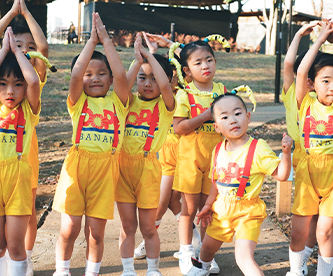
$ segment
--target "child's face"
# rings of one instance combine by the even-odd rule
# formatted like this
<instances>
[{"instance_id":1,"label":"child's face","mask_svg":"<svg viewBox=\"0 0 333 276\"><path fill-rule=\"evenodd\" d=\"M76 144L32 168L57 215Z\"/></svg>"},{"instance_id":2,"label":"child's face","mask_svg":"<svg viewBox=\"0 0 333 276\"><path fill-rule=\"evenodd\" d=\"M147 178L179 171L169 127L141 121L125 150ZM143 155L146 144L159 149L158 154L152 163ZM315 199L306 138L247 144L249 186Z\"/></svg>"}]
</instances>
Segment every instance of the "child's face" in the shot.
<instances>
[{"instance_id":1,"label":"child's face","mask_svg":"<svg viewBox=\"0 0 333 276\"><path fill-rule=\"evenodd\" d=\"M24 33L20 34L16 34L14 38L19 49L25 54L28 52L33 51L37 51L37 47L35 42L31 34L29 33ZM33 66L34 64L34 59L31 59L30 62Z\"/></svg>"},{"instance_id":2,"label":"child's face","mask_svg":"<svg viewBox=\"0 0 333 276\"><path fill-rule=\"evenodd\" d=\"M88 96L95 97L104 97L107 93L112 83L112 78L106 65L102 60L92 59L90 61L83 77L84 87L84 91Z\"/></svg>"},{"instance_id":3,"label":"child's face","mask_svg":"<svg viewBox=\"0 0 333 276\"><path fill-rule=\"evenodd\" d=\"M189 66L184 68L185 72L188 76L193 78L194 81L201 83L206 83L211 82L214 76L215 76L216 68L216 60L209 51L204 48L198 48L190 55L187 61L188 65Z\"/></svg>"},{"instance_id":4,"label":"child's face","mask_svg":"<svg viewBox=\"0 0 333 276\"><path fill-rule=\"evenodd\" d=\"M318 72L314 82L314 88L318 96L318 101L321 103L326 106L330 106L333 102L333 66L325 66Z\"/></svg>"},{"instance_id":5,"label":"child's face","mask_svg":"<svg viewBox=\"0 0 333 276\"><path fill-rule=\"evenodd\" d=\"M235 97L227 96L218 101L214 106L214 110L215 120L214 124L215 129L218 133L222 133L228 140L235 139L239 139L243 137L247 133L248 125L250 122L250 112L246 112L246 111L241 101Z\"/></svg>"},{"instance_id":6,"label":"child's face","mask_svg":"<svg viewBox=\"0 0 333 276\"><path fill-rule=\"evenodd\" d=\"M11 73L9 77L4 77L0 78L0 100L2 104L11 109L15 108L24 98L26 94L27 87L27 83L24 79L20 79L16 77L12 74Z\"/></svg>"},{"instance_id":7,"label":"child's face","mask_svg":"<svg viewBox=\"0 0 333 276\"><path fill-rule=\"evenodd\" d=\"M151 66L147 63L145 63L141 65L141 66L137 76L137 89L139 93L143 100L147 100L148 101L156 98L160 96L160 90L158 85L154 77Z\"/></svg>"}]
</instances>

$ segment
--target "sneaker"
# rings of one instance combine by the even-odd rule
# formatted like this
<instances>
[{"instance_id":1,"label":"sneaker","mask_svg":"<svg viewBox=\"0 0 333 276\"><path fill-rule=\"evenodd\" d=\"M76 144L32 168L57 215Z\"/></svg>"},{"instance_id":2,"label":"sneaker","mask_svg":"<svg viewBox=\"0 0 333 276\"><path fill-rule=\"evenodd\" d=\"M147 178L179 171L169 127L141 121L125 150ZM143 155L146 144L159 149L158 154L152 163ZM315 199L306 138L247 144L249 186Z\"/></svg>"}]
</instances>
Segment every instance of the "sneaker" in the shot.
<instances>
[{"instance_id":1,"label":"sneaker","mask_svg":"<svg viewBox=\"0 0 333 276\"><path fill-rule=\"evenodd\" d=\"M147 270L146 276L162 276L161 272L158 270Z\"/></svg>"},{"instance_id":2,"label":"sneaker","mask_svg":"<svg viewBox=\"0 0 333 276\"><path fill-rule=\"evenodd\" d=\"M302 268L303 275L306 276L308 275L307 260L304 259L303 261Z\"/></svg>"},{"instance_id":3,"label":"sneaker","mask_svg":"<svg viewBox=\"0 0 333 276\"><path fill-rule=\"evenodd\" d=\"M219 274L220 270L220 269L214 258L211 263L209 270L209 273L210 275Z\"/></svg>"},{"instance_id":4,"label":"sneaker","mask_svg":"<svg viewBox=\"0 0 333 276\"><path fill-rule=\"evenodd\" d=\"M71 273L69 272L67 272L64 270L60 272L55 272L54 271L53 276L71 276Z\"/></svg>"},{"instance_id":5,"label":"sneaker","mask_svg":"<svg viewBox=\"0 0 333 276\"><path fill-rule=\"evenodd\" d=\"M191 259L191 258L195 258L195 253L192 251L187 252L182 250L180 250L179 253L179 266L182 274L185 275L187 274L193 265Z\"/></svg>"},{"instance_id":6,"label":"sneaker","mask_svg":"<svg viewBox=\"0 0 333 276\"><path fill-rule=\"evenodd\" d=\"M145 241L143 240L140 244L134 251L134 259L136 260L145 258L146 256Z\"/></svg>"},{"instance_id":7,"label":"sneaker","mask_svg":"<svg viewBox=\"0 0 333 276\"><path fill-rule=\"evenodd\" d=\"M210 275L210 271L202 268L202 263L201 263L197 260L193 258L191 259L192 265L192 266L190 270L184 275L187 276L206 276Z\"/></svg>"},{"instance_id":8,"label":"sneaker","mask_svg":"<svg viewBox=\"0 0 333 276\"><path fill-rule=\"evenodd\" d=\"M288 272L287 272L286 276L300 276L302 275L298 275L294 273Z\"/></svg>"},{"instance_id":9,"label":"sneaker","mask_svg":"<svg viewBox=\"0 0 333 276\"><path fill-rule=\"evenodd\" d=\"M178 251L174 253L173 256L175 259L179 259L179 255L180 255L179 251Z\"/></svg>"},{"instance_id":10,"label":"sneaker","mask_svg":"<svg viewBox=\"0 0 333 276\"><path fill-rule=\"evenodd\" d=\"M133 270L124 270L122 274L119 276L137 276L137 273Z\"/></svg>"}]
</instances>

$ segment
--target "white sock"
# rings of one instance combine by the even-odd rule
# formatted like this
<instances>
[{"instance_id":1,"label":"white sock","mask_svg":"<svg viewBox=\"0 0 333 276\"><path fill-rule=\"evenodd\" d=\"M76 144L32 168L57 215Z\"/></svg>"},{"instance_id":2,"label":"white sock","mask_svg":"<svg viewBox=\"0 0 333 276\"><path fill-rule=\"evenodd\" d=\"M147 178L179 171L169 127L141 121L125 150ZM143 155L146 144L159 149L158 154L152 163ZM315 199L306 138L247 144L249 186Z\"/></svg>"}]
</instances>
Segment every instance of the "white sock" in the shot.
<instances>
[{"instance_id":1,"label":"white sock","mask_svg":"<svg viewBox=\"0 0 333 276\"><path fill-rule=\"evenodd\" d=\"M180 219L181 212L179 212L179 213L175 215L175 217L177 220L178 223L179 221L179 217Z\"/></svg>"},{"instance_id":2,"label":"white sock","mask_svg":"<svg viewBox=\"0 0 333 276\"><path fill-rule=\"evenodd\" d=\"M126 271L135 271L134 266L134 257L130 257L132 258L121 258L121 261L123 266L123 270Z\"/></svg>"},{"instance_id":3,"label":"white sock","mask_svg":"<svg viewBox=\"0 0 333 276\"><path fill-rule=\"evenodd\" d=\"M9 266L10 274L9 276L26 275L27 269L27 259L26 259L22 261L15 261L10 259L9 262Z\"/></svg>"},{"instance_id":4,"label":"white sock","mask_svg":"<svg viewBox=\"0 0 333 276\"><path fill-rule=\"evenodd\" d=\"M56 259L56 272L67 272L65 273L69 274L70 264L70 260L60 260Z\"/></svg>"},{"instance_id":5,"label":"white sock","mask_svg":"<svg viewBox=\"0 0 333 276\"><path fill-rule=\"evenodd\" d=\"M0 275L7 275L7 259L5 254L4 256L0 258Z\"/></svg>"},{"instance_id":6,"label":"white sock","mask_svg":"<svg viewBox=\"0 0 333 276\"><path fill-rule=\"evenodd\" d=\"M312 248L305 246L303 259L307 261L311 255L313 251L313 248Z\"/></svg>"},{"instance_id":7,"label":"white sock","mask_svg":"<svg viewBox=\"0 0 333 276\"><path fill-rule=\"evenodd\" d=\"M195 250L194 252L194 248L192 244L186 245L184 245L180 244L180 251L187 252L192 252L194 255Z\"/></svg>"},{"instance_id":8,"label":"white sock","mask_svg":"<svg viewBox=\"0 0 333 276\"><path fill-rule=\"evenodd\" d=\"M88 260L86 260L86 264L85 275L88 276L92 275L92 276L95 274L93 273L98 274L100 269L101 263L102 262L96 263L92 262Z\"/></svg>"},{"instance_id":9,"label":"white sock","mask_svg":"<svg viewBox=\"0 0 333 276\"><path fill-rule=\"evenodd\" d=\"M28 262L31 262L32 260L32 258L33 250L26 250L26 251Z\"/></svg>"},{"instance_id":10,"label":"white sock","mask_svg":"<svg viewBox=\"0 0 333 276\"><path fill-rule=\"evenodd\" d=\"M155 223L156 229L158 229L161 223L161 220L156 220Z\"/></svg>"},{"instance_id":11,"label":"white sock","mask_svg":"<svg viewBox=\"0 0 333 276\"><path fill-rule=\"evenodd\" d=\"M153 259L147 258L148 270L149 271L158 271L159 263L160 258L157 258Z\"/></svg>"},{"instance_id":12,"label":"white sock","mask_svg":"<svg viewBox=\"0 0 333 276\"><path fill-rule=\"evenodd\" d=\"M295 274L298 275L303 275L302 269L303 259L304 254L305 250L299 251L300 252L296 252L292 251L289 247L289 252L290 268L290 272Z\"/></svg>"},{"instance_id":13,"label":"white sock","mask_svg":"<svg viewBox=\"0 0 333 276\"><path fill-rule=\"evenodd\" d=\"M330 276L331 272L333 268L333 257L323 257L318 254L318 258L317 273L316 275L319 276Z\"/></svg>"},{"instance_id":14,"label":"white sock","mask_svg":"<svg viewBox=\"0 0 333 276\"><path fill-rule=\"evenodd\" d=\"M199 247L201 242L201 237L199 232L196 226L195 225L194 223L193 226L193 230L192 243L194 247Z\"/></svg>"},{"instance_id":15,"label":"white sock","mask_svg":"<svg viewBox=\"0 0 333 276\"><path fill-rule=\"evenodd\" d=\"M199 257L199 262L203 263L202 264L202 268L205 270L208 270L208 268L211 264L212 262L213 261L207 262L202 261Z\"/></svg>"}]
</instances>

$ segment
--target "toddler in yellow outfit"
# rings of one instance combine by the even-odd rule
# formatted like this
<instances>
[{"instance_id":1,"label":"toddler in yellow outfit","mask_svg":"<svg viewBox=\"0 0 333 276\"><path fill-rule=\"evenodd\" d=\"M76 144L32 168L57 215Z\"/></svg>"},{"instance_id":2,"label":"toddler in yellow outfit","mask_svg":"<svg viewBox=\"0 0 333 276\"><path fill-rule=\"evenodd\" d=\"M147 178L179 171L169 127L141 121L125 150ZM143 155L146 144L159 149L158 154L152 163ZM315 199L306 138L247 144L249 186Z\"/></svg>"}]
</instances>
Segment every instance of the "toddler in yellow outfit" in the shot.
<instances>
[{"instance_id":1,"label":"toddler in yellow outfit","mask_svg":"<svg viewBox=\"0 0 333 276\"><path fill-rule=\"evenodd\" d=\"M124 134L125 120L128 110L128 99L130 91L127 87L126 72L100 18L98 13L93 13L91 36L80 55L73 59L71 77L67 104L73 123L73 145L66 158L61 172L54 199L53 208L61 213L61 227L56 248L56 271L53 275L69 275L70 261L73 250L74 242L80 232L82 216L85 215L85 230L87 245L86 276L98 275L102 258L104 245L103 241L106 221L113 218L114 198L114 186L118 180L119 168L118 158ZM106 56L94 50L99 42L103 44ZM107 94L112 81L114 90L111 94Z\"/></svg>"},{"instance_id":2,"label":"toddler in yellow outfit","mask_svg":"<svg viewBox=\"0 0 333 276\"><path fill-rule=\"evenodd\" d=\"M0 191L1 195L0 212L0 237L1 242L0 255L0 275L7 275L7 261L4 255L7 247L10 256L9 265L9 275L26 275L28 263L24 244L25 236L31 214L32 207L31 170L28 159L34 127L37 123L40 110L40 93L38 77L33 67L15 43L14 36L9 26L3 38L3 43L0 53L0 99L1 103L0 114L1 142L1 153L0 158L1 170Z\"/></svg>"},{"instance_id":3,"label":"toddler in yellow outfit","mask_svg":"<svg viewBox=\"0 0 333 276\"><path fill-rule=\"evenodd\" d=\"M135 61L127 74L130 88L136 79L139 96L133 95L127 119L123 145L120 154L120 175L115 192L115 198L122 223L122 227L119 241L120 251L123 267L123 275L137 275L134 269L135 234L138 223L136 212L138 208L140 230L145 240L148 268L146 276L161 275L158 269L160 246L158 234L155 226L156 210L159 205L160 185L162 170L156 154L164 143L171 125L175 107L175 102L170 84L172 76L172 70L167 59L157 54L153 55L143 48L141 35L138 34L135 43Z\"/></svg>"}]
</instances>

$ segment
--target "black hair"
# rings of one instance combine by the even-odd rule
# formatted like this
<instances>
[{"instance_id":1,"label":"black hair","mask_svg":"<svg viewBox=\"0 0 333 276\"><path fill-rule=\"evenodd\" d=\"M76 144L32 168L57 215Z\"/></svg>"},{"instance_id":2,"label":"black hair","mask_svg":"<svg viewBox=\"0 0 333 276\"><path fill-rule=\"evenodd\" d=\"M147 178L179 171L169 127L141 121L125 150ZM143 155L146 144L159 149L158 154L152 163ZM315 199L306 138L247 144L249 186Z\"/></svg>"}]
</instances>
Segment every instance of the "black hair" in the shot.
<instances>
[{"instance_id":1,"label":"black hair","mask_svg":"<svg viewBox=\"0 0 333 276\"><path fill-rule=\"evenodd\" d=\"M112 72L108 61L106 56L100 52L98 51L94 51L90 59L91 60L99 60L105 63L106 66L110 74L110 76L112 76ZM79 56L80 55L78 55L73 58L71 66L71 71L72 71L75 64Z\"/></svg>"},{"instance_id":2,"label":"black hair","mask_svg":"<svg viewBox=\"0 0 333 276\"><path fill-rule=\"evenodd\" d=\"M191 54L195 51L200 48L204 48L205 49L210 53L211 53L214 58L215 58L214 52L211 47L207 42L200 40L199 40L186 44L180 53L180 56L182 68L186 66L188 66L188 64L187 62Z\"/></svg>"},{"instance_id":3,"label":"black hair","mask_svg":"<svg viewBox=\"0 0 333 276\"><path fill-rule=\"evenodd\" d=\"M13 74L15 78L22 79L24 80L24 77L21 69L13 52L8 52L6 56L0 66L0 78L4 78L8 77L12 74Z\"/></svg>"},{"instance_id":4,"label":"black hair","mask_svg":"<svg viewBox=\"0 0 333 276\"><path fill-rule=\"evenodd\" d=\"M247 112L247 108L245 103L241 97L236 94L228 92L227 93L219 95L218 97L214 99L213 103L211 105L210 109L212 117L214 121L215 122L216 122L216 118L214 112L214 108L215 104L221 100L222 99L226 97L232 97L236 98L240 100L246 112Z\"/></svg>"},{"instance_id":5,"label":"black hair","mask_svg":"<svg viewBox=\"0 0 333 276\"><path fill-rule=\"evenodd\" d=\"M155 53L153 55L157 61L163 69L170 81L172 79L173 75L173 71L168 59L161 55ZM144 58L144 63L148 63L147 59Z\"/></svg>"},{"instance_id":6,"label":"black hair","mask_svg":"<svg viewBox=\"0 0 333 276\"><path fill-rule=\"evenodd\" d=\"M313 77L312 81L314 81L320 70L327 66L329 66L333 67L333 55L328 53L322 53L319 57L317 56L313 65Z\"/></svg>"},{"instance_id":7,"label":"black hair","mask_svg":"<svg viewBox=\"0 0 333 276\"><path fill-rule=\"evenodd\" d=\"M19 14L20 15L15 16L13 20L11 21L9 25L12 27L13 34L15 35L28 33L32 35L31 31L23 15Z\"/></svg>"}]
</instances>

